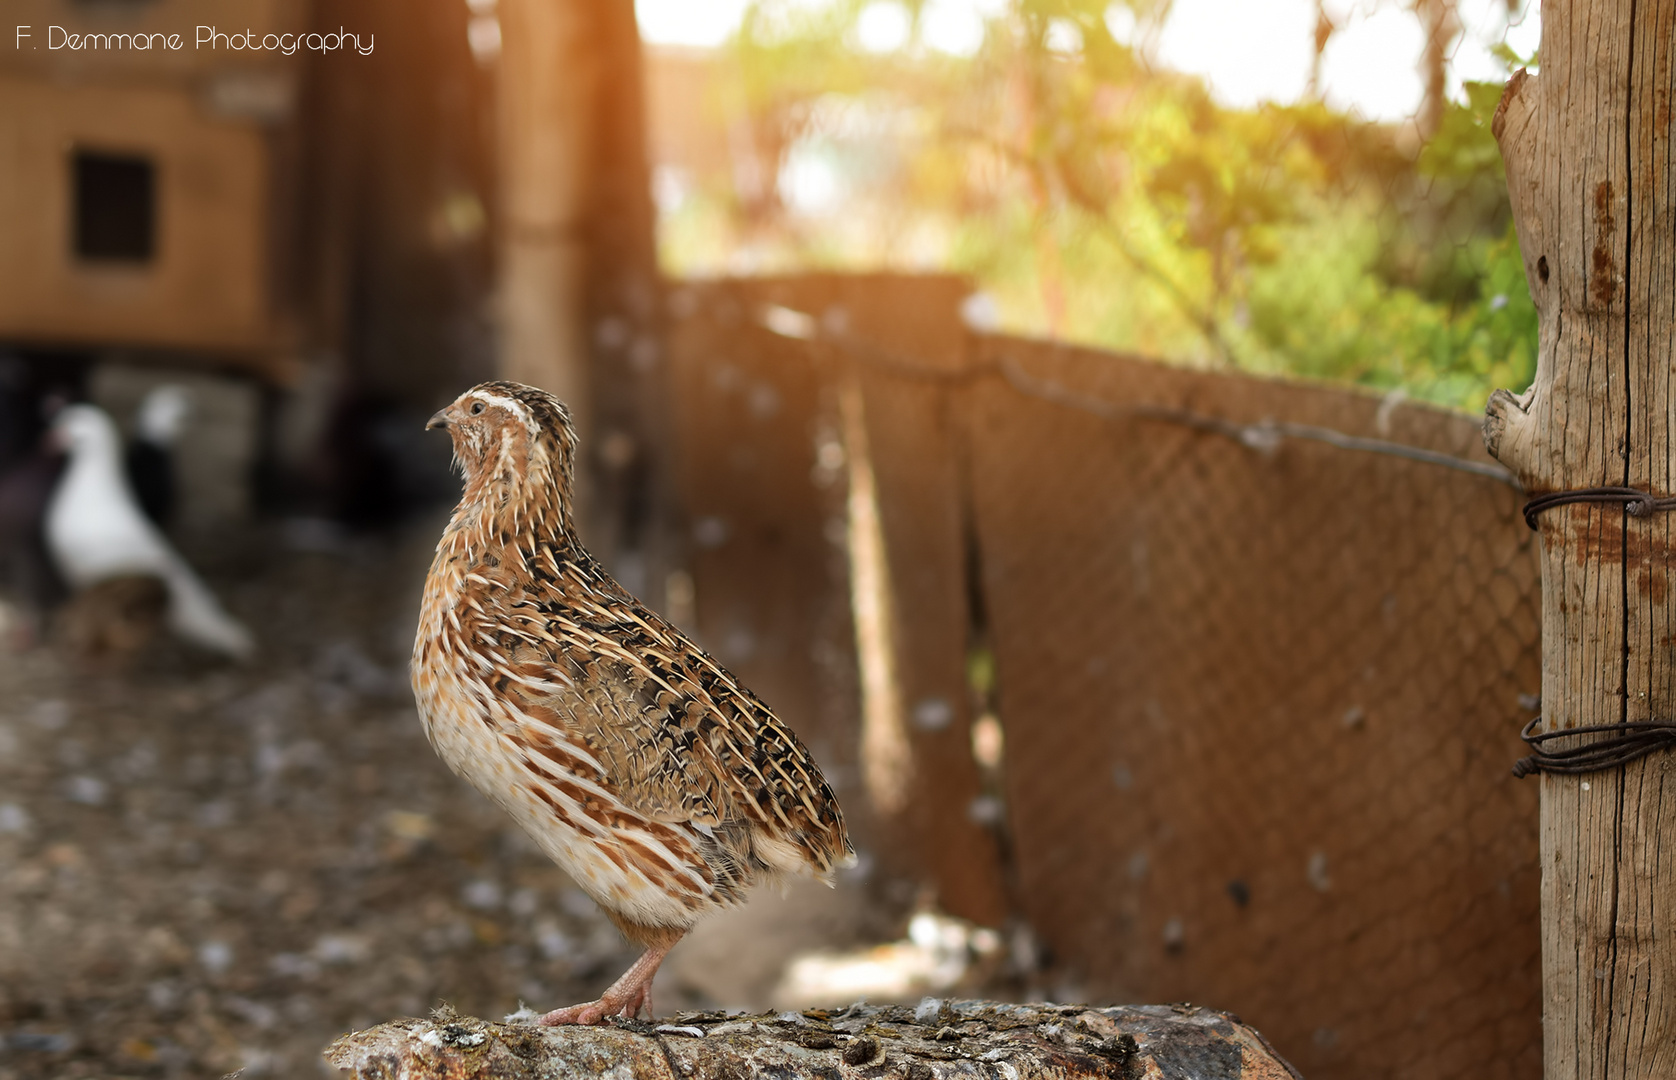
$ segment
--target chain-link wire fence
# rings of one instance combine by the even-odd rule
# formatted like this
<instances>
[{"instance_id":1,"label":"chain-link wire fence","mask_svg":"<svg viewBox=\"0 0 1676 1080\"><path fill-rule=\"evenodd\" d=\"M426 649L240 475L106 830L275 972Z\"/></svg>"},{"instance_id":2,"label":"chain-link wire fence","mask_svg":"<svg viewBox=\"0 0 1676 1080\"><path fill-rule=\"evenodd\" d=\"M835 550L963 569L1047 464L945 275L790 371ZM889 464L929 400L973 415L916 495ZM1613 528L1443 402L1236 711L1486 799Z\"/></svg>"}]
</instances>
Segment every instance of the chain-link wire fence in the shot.
<instances>
[{"instance_id":1,"label":"chain-link wire fence","mask_svg":"<svg viewBox=\"0 0 1676 1080\"><path fill-rule=\"evenodd\" d=\"M876 857L923 880L945 909L985 922L1026 925L1041 944L1041 992L1101 1000L1198 1002L1239 1012L1310 1077L1531 1076L1541 1067L1535 787L1511 777L1524 696L1539 689L1539 596L1533 537L1518 515L1519 495L1482 451L1474 417L1349 391L1171 368L1113 354L964 332L951 279L828 277L687 287L675 338L683 490L693 525L698 628L706 641L812 737ZM1005 736L998 772L974 757L974 725L992 709ZM877 553L868 557L863 516L876 513ZM777 648L735 649L743 634Z\"/></svg>"},{"instance_id":2,"label":"chain-link wire fence","mask_svg":"<svg viewBox=\"0 0 1676 1080\"><path fill-rule=\"evenodd\" d=\"M1221 1001L1263 1027L1309 1075L1511 1075L1536 1068L1539 1027L1535 789L1511 779L1521 694L1539 687L1537 572L1515 492L1502 483L1410 461L1287 440L1265 451L1177 423L1081 416L990 379L972 390L972 501L1005 731L1008 807L1024 913L1075 977L1120 996ZM1471 420L1328 390L1174 371L1096 354L991 338L982 351L1105 401L1164 405L1237 422L1277 418L1371 436L1383 423L1395 441L1480 456Z\"/></svg>"}]
</instances>

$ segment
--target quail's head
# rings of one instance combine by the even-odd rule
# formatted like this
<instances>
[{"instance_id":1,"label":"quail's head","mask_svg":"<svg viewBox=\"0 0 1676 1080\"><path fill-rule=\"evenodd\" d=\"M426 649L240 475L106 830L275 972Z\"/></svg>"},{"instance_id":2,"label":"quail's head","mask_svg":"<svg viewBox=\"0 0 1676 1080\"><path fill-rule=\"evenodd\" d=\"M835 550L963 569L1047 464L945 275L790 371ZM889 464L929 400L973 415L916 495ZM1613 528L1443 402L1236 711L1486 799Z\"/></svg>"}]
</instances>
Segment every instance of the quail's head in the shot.
<instances>
[{"instance_id":1,"label":"quail's head","mask_svg":"<svg viewBox=\"0 0 1676 1080\"><path fill-rule=\"evenodd\" d=\"M486 480L518 487L527 483L554 485L562 497L569 498L576 439L568 408L554 396L542 390L517 383L493 381L474 386L429 419L426 429L445 428L451 436L455 459L463 471L468 489Z\"/></svg>"}]
</instances>

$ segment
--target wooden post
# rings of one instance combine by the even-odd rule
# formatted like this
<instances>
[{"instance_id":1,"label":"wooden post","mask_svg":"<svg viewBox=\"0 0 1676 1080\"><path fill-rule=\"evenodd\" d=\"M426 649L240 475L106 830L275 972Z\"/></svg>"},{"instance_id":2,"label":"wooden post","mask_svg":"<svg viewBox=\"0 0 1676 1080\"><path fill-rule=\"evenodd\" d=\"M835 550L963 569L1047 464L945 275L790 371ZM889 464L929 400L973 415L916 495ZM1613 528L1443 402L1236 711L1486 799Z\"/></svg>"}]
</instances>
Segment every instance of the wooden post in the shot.
<instances>
[{"instance_id":1,"label":"wooden post","mask_svg":"<svg viewBox=\"0 0 1676 1080\"><path fill-rule=\"evenodd\" d=\"M1495 119L1530 289L1540 313L1541 337L1536 384L1522 397L1497 390L1488 404L1485 436L1489 451L1514 470L1531 494L1595 486L1631 485L1661 496L1676 490L1671 457L1676 320L1676 229L1671 152L1674 0L1553 0L1544 6L1540 76L1519 73L1510 82ZM1544 988L1544 1056L1546 1077L1676 1077L1676 756L1664 751L1593 775L1542 775L1540 822ZM1541 514L1544 729L1676 718L1672 641L1676 600L1667 578L1675 520L1668 514L1634 517L1617 504L1569 504Z\"/></svg>"},{"instance_id":2,"label":"wooden post","mask_svg":"<svg viewBox=\"0 0 1676 1080\"><path fill-rule=\"evenodd\" d=\"M590 51L598 70L589 158L585 241L587 245L586 291L583 300L590 357L587 382L596 436L584 450L594 481L595 512L590 547L630 590L662 609L667 576L679 549L670 471L672 454L663 286L657 263L656 219L647 149L647 124L641 43L633 4L617 0L567 0L590 14Z\"/></svg>"},{"instance_id":3,"label":"wooden post","mask_svg":"<svg viewBox=\"0 0 1676 1080\"><path fill-rule=\"evenodd\" d=\"M591 436L583 319L586 261L585 230L592 136L600 74L590 46L591 21L583 5L546 0L505 0L499 6L503 40L499 83L501 187L501 373L511 379L543 387L569 404L585 438Z\"/></svg>"},{"instance_id":4,"label":"wooden post","mask_svg":"<svg viewBox=\"0 0 1676 1080\"><path fill-rule=\"evenodd\" d=\"M583 444L578 477L582 529L591 549L634 591L661 607L666 573L672 558L664 358L662 284L657 271L654 212L647 158L640 44L633 6L620 0L501 0L500 155L502 187L500 371L508 378L548 388L571 406Z\"/></svg>"}]
</instances>

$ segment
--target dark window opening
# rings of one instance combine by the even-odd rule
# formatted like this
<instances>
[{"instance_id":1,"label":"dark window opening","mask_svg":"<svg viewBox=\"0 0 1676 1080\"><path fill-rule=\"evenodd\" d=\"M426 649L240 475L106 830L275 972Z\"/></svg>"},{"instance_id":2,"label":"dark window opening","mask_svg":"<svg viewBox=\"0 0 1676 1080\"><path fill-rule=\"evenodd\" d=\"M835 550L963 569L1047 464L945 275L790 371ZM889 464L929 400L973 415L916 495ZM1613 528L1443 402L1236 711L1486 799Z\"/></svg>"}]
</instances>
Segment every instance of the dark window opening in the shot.
<instances>
[{"instance_id":1,"label":"dark window opening","mask_svg":"<svg viewBox=\"0 0 1676 1080\"><path fill-rule=\"evenodd\" d=\"M137 261L150 261L155 253L156 188L155 167L148 158L77 151L73 161L74 207L74 251L80 258Z\"/></svg>"}]
</instances>

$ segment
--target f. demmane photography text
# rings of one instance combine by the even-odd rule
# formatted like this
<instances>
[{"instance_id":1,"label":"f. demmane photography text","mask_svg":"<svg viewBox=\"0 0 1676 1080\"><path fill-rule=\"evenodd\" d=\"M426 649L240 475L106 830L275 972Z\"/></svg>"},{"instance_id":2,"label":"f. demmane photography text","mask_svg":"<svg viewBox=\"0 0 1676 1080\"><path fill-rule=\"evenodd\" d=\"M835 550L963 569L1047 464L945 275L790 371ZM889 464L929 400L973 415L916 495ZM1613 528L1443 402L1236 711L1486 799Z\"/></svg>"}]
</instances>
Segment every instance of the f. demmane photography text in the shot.
<instances>
[{"instance_id":1,"label":"f. demmane photography text","mask_svg":"<svg viewBox=\"0 0 1676 1080\"><path fill-rule=\"evenodd\" d=\"M191 48L240 52L275 52L290 56L300 51L325 53L350 50L369 56L374 50L374 34L350 33L341 28L337 32L283 33L256 34L248 30L229 32L207 25L197 25L191 40ZM15 30L16 49L39 48L36 38L43 37L48 51L179 51L187 48L188 40L180 33L154 32L122 33L78 33L56 25L48 25L44 35L36 35L30 25L16 25Z\"/></svg>"}]
</instances>

